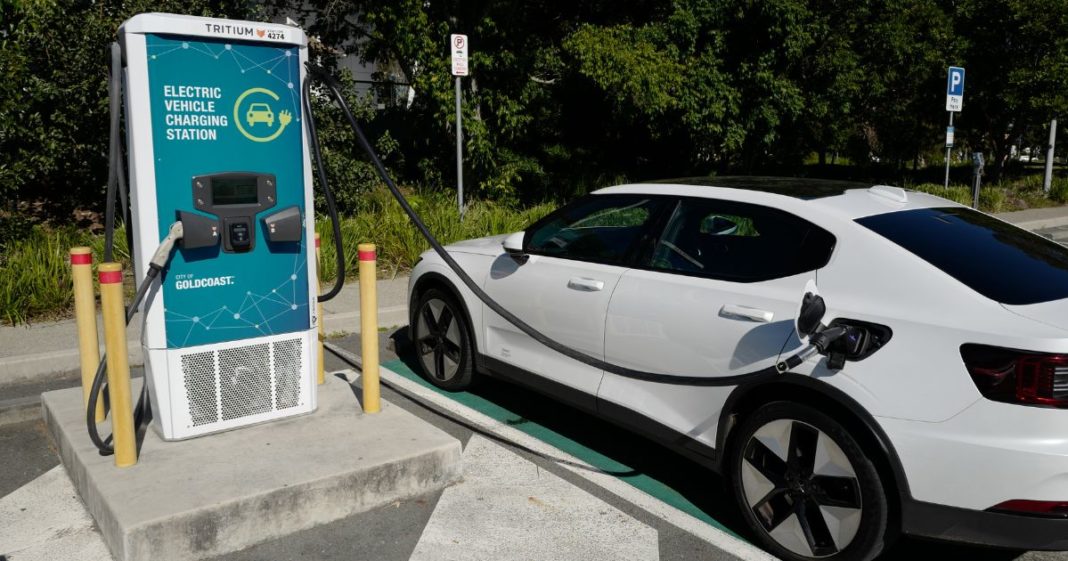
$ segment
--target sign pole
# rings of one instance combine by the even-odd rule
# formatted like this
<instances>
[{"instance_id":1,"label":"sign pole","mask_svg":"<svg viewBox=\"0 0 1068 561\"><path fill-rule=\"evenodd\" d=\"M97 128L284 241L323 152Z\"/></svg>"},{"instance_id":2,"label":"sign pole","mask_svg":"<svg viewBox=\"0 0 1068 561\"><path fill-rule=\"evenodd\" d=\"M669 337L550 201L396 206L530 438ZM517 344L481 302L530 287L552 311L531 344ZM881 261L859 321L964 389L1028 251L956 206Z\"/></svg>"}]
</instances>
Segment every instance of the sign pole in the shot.
<instances>
[{"instance_id":1,"label":"sign pole","mask_svg":"<svg viewBox=\"0 0 1068 561\"><path fill-rule=\"evenodd\" d=\"M945 159L945 177L944 186L947 190L948 188L950 172L951 152L953 145L953 138L949 135L952 135L954 131L953 126L954 112L949 110L949 124L947 130L946 154Z\"/></svg>"},{"instance_id":2,"label":"sign pole","mask_svg":"<svg viewBox=\"0 0 1068 561\"><path fill-rule=\"evenodd\" d=\"M463 170L462 143L463 139L462 126L461 95L461 80L460 76L455 76L455 100L456 122L456 150L457 172L458 198L458 209L461 219L464 214L463 183Z\"/></svg>"},{"instance_id":3,"label":"sign pole","mask_svg":"<svg viewBox=\"0 0 1068 561\"><path fill-rule=\"evenodd\" d=\"M948 190L951 160L951 152L954 142L954 130L953 125L954 113L961 111L963 103L963 99L965 76L965 69L961 67L950 66L948 69L947 79L946 102L946 109L949 113L949 124L946 135L946 152L945 175L944 187Z\"/></svg>"},{"instance_id":4,"label":"sign pole","mask_svg":"<svg viewBox=\"0 0 1068 561\"><path fill-rule=\"evenodd\" d=\"M1051 186L1053 167L1054 152L1056 137L1057 120L1053 119L1050 124L1049 137L1045 162L1045 169L1043 186L1044 192L1048 194L1051 190Z\"/></svg>"},{"instance_id":5,"label":"sign pole","mask_svg":"<svg viewBox=\"0 0 1068 561\"><path fill-rule=\"evenodd\" d=\"M465 210L463 194L462 147L463 136L462 132L461 83L461 76L468 76L468 45L467 36L462 34L451 34L450 39L450 47L452 67L451 71L455 78L456 141L457 165L457 180L458 208L460 219L464 217Z\"/></svg>"}]
</instances>

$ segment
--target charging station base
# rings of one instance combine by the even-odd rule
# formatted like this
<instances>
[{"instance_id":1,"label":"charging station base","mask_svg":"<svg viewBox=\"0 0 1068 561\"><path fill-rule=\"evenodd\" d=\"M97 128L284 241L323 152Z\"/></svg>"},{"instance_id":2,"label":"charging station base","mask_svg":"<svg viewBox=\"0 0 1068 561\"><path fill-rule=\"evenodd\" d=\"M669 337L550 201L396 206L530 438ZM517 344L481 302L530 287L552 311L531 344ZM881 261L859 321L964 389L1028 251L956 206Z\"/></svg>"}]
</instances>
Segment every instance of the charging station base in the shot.
<instances>
[{"instance_id":1,"label":"charging station base","mask_svg":"<svg viewBox=\"0 0 1068 561\"><path fill-rule=\"evenodd\" d=\"M319 389L318 410L312 414L179 442L163 442L153 430L146 430L138 464L128 468L115 468L112 457L101 456L86 434L81 388L42 393L43 415L67 471L117 561L198 559L227 553L316 526L398 500L437 490L459 481L461 474L461 442L404 410L383 400L380 414L363 414L356 394L360 390L334 374ZM350 371L343 373L351 380L356 374Z\"/></svg>"}]
</instances>

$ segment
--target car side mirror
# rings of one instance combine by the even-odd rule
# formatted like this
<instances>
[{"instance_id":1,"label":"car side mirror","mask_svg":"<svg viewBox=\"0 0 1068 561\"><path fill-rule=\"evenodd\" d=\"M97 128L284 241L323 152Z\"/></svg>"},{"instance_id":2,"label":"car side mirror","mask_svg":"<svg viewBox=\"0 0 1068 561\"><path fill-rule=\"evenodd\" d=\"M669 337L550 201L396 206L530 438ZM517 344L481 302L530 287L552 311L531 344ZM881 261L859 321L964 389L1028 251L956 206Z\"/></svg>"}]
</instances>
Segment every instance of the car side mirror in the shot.
<instances>
[{"instance_id":1,"label":"car side mirror","mask_svg":"<svg viewBox=\"0 0 1068 561\"><path fill-rule=\"evenodd\" d=\"M510 234L503 241L502 245L505 252L512 256L517 258L525 256L523 245L525 237L525 232L521 231Z\"/></svg>"}]
</instances>

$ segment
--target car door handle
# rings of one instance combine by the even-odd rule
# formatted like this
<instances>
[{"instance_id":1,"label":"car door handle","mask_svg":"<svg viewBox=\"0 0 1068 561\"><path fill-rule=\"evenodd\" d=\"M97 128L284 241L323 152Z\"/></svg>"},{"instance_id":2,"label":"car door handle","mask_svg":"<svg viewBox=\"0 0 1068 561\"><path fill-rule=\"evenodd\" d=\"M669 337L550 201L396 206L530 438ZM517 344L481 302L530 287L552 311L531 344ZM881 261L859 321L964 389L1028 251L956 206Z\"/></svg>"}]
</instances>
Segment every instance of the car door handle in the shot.
<instances>
[{"instance_id":1,"label":"car door handle","mask_svg":"<svg viewBox=\"0 0 1068 561\"><path fill-rule=\"evenodd\" d=\"M572 289L583 291L601 291L604 287L604 282L599 280L587 278L575 277L577 278L571 278L568 282L568 287Z\"/></svg>"},{"instance_id":2,"label":"car door handle","mask_svg":"<svg viewBox=\"0 0 1068 561\"><path fill-rule=\"evenodd\" d=\"M745 306L737 305L724 305L719 313L719 316L734 319L741 319L763 323L768 323L775 317L773 312Z\"/></svg>"}]
</instances>

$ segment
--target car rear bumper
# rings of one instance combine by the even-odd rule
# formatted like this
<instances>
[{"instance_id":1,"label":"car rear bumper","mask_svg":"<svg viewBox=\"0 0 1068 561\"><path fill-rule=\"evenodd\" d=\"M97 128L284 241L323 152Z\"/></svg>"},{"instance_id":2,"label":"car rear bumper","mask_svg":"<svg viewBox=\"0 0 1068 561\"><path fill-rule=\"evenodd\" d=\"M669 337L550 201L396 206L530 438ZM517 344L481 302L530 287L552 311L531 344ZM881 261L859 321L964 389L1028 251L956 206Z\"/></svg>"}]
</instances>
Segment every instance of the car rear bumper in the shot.
<instances>
[{"instance_id":1,"label":"car rear bumper","mask_svg":"<svg viewBox=\"0 0 1068 561\"><path fill-rule=\"evenodd\" d=\"M908 500L903 506L902 532L906 534L934 539L1021 550L1068 550L1068 518L1052 518L973 510Z\"/></svg>"}]
</instances>

